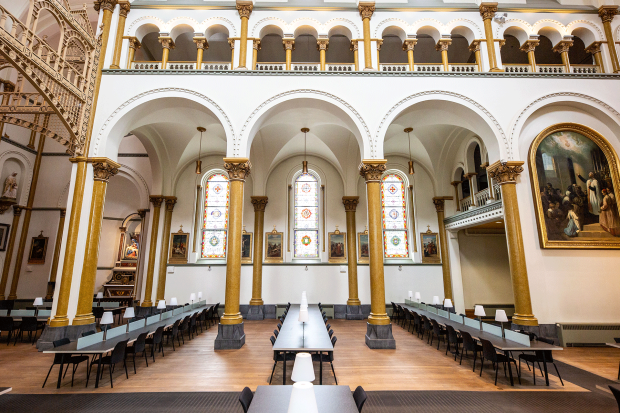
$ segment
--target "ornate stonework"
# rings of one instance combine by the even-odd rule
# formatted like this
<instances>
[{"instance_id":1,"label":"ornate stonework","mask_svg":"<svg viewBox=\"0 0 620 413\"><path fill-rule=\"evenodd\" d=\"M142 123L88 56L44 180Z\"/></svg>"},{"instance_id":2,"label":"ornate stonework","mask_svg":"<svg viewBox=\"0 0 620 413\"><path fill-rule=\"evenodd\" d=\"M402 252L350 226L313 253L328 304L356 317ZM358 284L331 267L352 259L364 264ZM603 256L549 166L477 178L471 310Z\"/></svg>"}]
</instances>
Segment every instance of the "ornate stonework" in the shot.
<instances>
[{"instance_id":1,"label":"ornate stonework","mask_svg":"<svg viewBox=\"0 0 620 413\"><path fill-rule=\"evenodd\" d=\"M283 39L283 46L285 50L295 50L295 40L293 39Z\"/></svg>"},{"instance_id":2,"label":"ornate stonework","mask_svg":"<svg viewBox=\"0 0 620 413\"><path fill-rule=\"evenodd\" d=\"M93 167L94 179L96 181L108 182L109 178L117 174L121 165L109 159L105 158L90 158L88 162L91 162Z\"/></svg>"},{"instance_id":3,"label":"ornate stonework","mask_svg":"<svg viewBox=\"0 0 620 413\"><path fill-rule=\"evenodd\" d=\"M561 40L553 49L553 51L557 53L568 53L569 49L573 44L573 40Z\"/></svg>"},{"instance_id":4,"label":"ornate stonework","mask_svg":"<svg viewBox=\"0 0 620 413\"><path fill-rule=\"evenodd\" d=\"M317 42L317 49L326 51L328 47L329 41L328 39L318 39Z\"/></svg>"},{"instance_id":5,"label":"ornate stonework","mask_svg":"<svg viewBox=\"0 0 620 413\"><path fill-rule=\"evenodd\" d=\"M258 39L254 39L253 42L253 49L259 51L257 50L261 50L261 41Z\"/></svg>"},{"instance_id":6,"label":"ornate stonework","mask_svg":"<svg viewBox=\"0 0 620 413\"><path fill-rule=\"evenodd\" d=\"M209 45L207 39L204 37L195 37L194 36L193 41L196 45L197 49L201 49L205 50L209 48Z\"/></svg>"},{"instance_id":7,"label":"ornate stonework","mask_svg":"<svg viewBox=\"0 0 620 413\"><path fill-rule=\"evenodd\" d=\"M358 50L358 41L356 40L351 40L350 51L354 51L354 52Z\"/></svg>"},{"instance_id":8,"label":"ornate stonework","mask_svg":"<svg viewBox=\"0 0 620 413\"><path fill-rule=\"evenodd\" d=\"M518 176L524 170L523 167L524 162L518 161L498 161L491 165L487 169L489 175L492 179L496 180L497 183L501 185L509 183L510 184L515 184Z\"/></svg>"},{"instance_id":9,"label":"ornate stonework","mask_svg":"<svg viewBox=\"0 0 620 413\"><path fill-rule=\"evenodd\" d=\"M95 0L93 5L95 10L98 12L102 9L105 10L109 10L107 11L114 12L115 5L119 2L116 0Z\"/></svg>"},{"instance_id":10,"label":"ornate stonework","mask_svg":"<svg viewBox=\"0 0 620 413\"><path fill-rule=\"evenodd\" d=\"M230 181L245 181L245 178L250 174L251 166L250 161L246 158L224 158L224 167L228 173Z\"/></svg>"},{"instance_id":11,"label":"ornate stonework","mask_svg":"<svg viewBox=\"0 0 620 413\"><path fill-rule=\"evenodd\" d=\"M165 200L166 210L172 212L177 201L177 198L173 196L165 196L167 197L162 197L166 199Z\"/></svg>"},{"instance_id":12,"label":"ornate stonework","mask_svg":"<svg viewBox=\"0 0 620 413\"><path fill-rule=\"evenodd\" d=\"M129 48L132 48L136 50L141 48L141 44L139 40L135 37L130 37L129 40Z\"/></svg>"},{"instance_id":13,"label":"ornate stonework","mask_svg":"<svg viewBox=\"0 0 620 413\"><path fill-rule=\"evenodd\" d=\"M386 169L386 160L363 160L359 167L360 175L365 178L366 182L370 182L375 181L380 182L383 174Z\"/></svg>"},{"instance_id":14,"label":"ornate stonework","mask_svg":"<svg viewBox=\"0 0 620 413\"><path fill-rule=\"evenodd\" d=\"M492 19L499 8L497 7L498 3L482 3L479 7L480 15L482 16L483 20Z\"/></svg>"},{"instance_id":15,"label":"ornate stonework","mask_svg":"<svg viewBox=\"0 0 620 413\"><path fill-rule=\"evenodd\" d=\"M360 15L362 19L371 19L372 16L375 10L375 7L374 3L372 4L359 4L358 8Z\"/></svg>"},{"instance_id":16,"label":"ornate stonework","mask_svg":"<svg viewBox=\"0 0 620 413\"><path fill-rule=\"evenodd\" d=\"M251 203L253 204L255 213L256 212L264 212L267 204L268 202L268 197L266 196L251 196Z\"/></svg>"},{"instance_id":17,"label":"ornate stonework","mask_svg":"<svg viewBox=\"0 0 620 413\"><path fill-rule=\"evenodd\" d=\"M344 205L345 209L345 211L356 211L357 206L359 203L359 197L357 196L343 196L342 201Z\"/></svg>"},{"instance_id":18,"label":"ornate stonework","mask_svg":"<svg viewBox=\"0 0 620 413\"><path fill-rule=\"evenodd\" d=\"M164 202L165 197L157 195L158 196L149 196L150 201L153 205L156 208L160 208L162 203Z\"/></svg>"},{"instance_id":19,"label":"ornate stonework","mask_svg":"<svg viewBox=\"0 0 620 413\"><path fill-rule=\"evenodd\" d=\"M131 8L131 4L127 1L122 1L120 2L119 3L119 15L126 18Z\"/></svg>"},{"instance_id":20,"label":"ornate stonework","mask_svg":"<svg viewBox=\"0 0 620 413\"><path fill-rule=\"evenodd\" d=\"M474 40L469 46L469 48L468 48L470 52L478 52L481 50L480 47L480 40Z\"/></svg>"},{"instance_id":21,"label":"ornate stonework","mask_svg":"<svg viewBox=\"0 0 620 413\"><path fill-rule=\"evenodd\" d=\"M167 49L174 49L175 47L175 45L173 39L170 37L159 37L158 40L162 45L162 48Z\"/></svg>"},{"instance_id":22,"label":"ornate stonework","mask_svg":"<svg viewBox=\"0 0 620 413\"><path fill-rule=\"evenodd\" d=\"M253 9L253 4L251 3L236 3L236 8L239 13L240 17L242 17L249 18L251 13Z\"/></svg>"},{"instance_id":23,"label":"ornate stonework","mask_svg":"<svg viewBox=\"0 0 620 413\"><path fill-rule=\"evenodd\" d=\"M533 52L534 52L536 47L539 45L540 41L538 40L527 40L520 48L521 51L526 53Z\"/></svg>"},{"instance_id":24,"label":"ornate stonework","mask_svg":"<svg viewBox=\"0 0 620 413\"><path fill-rule=\"evenodd\" d=\"M601 19L603 23L611 23L611 22L616 14L618 14L618 6L601 6L598 10L598 14Z\"/></svg>"},{"instance_id":25,"label":"ornate stonework","mask_svg":"<svg viewBox=\"0 0 620 413\"><path fill-rule=\"evenodd\" d=\"M234 51L235 40L233 39L228 39L228 43L232 51L233 49Z\"/></svg>"},{"instance_id":26,"label":"ornate stonework","mask_svg":"<svg viewBox=\"0 0 620 413\"><path fill-rule=\"evenodd\" d=\"M377 47L377 51L380 51L383 43L383 40L382 39L378 39L376 42Z\"/></svg>"},{"instance_id":27,"label":"ornate stonework","mask_svg":"<svg viewBox=\"0 0 620 413\"><path fill-rule=\"evenodd\" d=\"M438 51L447 51L449 46L451 45L452 40L450 39L440 39L437 44L435 48Z\"/></svg>"},{"instance_id":28,"label":"ornate stonework","mask_svg":"<svg viewBox=\"0 0 620 413\"><path fill-rule=\"evenodd\" d=\"M603 42L601 41L596 41L592 43L589 46L585 48L585 51L594 55L598 53L601 53L601 46Z\"/></svg>"},{"instance_id":29,"label":"ornate stonework","mask_svg":"<svg viewBox=\"0 0 620 413\"><path fill-rule=\"evenodd\" d=\"M408 40L405 40L402 47L404 51L413 51L415 46L417 43L417 39L412 39Z\"/></svg>"},{"instance_id":30,"label":"ornate stonework","mask_svg":"<svg viewBox=\"0 0 620 413\"><path fill-rule=\"evenodd\" d=\"M23 209L26 207L18 205L13 205L14 215L15 216L20 216Z\"/></svg>"},{"instance_id":31,"label":"ornate stonework","mask_svg":"<svg viewBox=\"0 0 620 413\"><path fill-rule=\"evenodd\" d=\"M437 212L443 212L444 210L445 204L445 200L442 198L433 198L432 200Z\"/></svg>"},{"instance_id":32,"label":"ornate stonework","mask_svg":"<svg viewBox=\"0 0 620 413\"><path fill-rule=\"evenodd\" d=\"M150 211L147 209L138 209L137 212L141 219L144 219L146 215L147 211L148 212Z\"/></svg>"}]
</instances>

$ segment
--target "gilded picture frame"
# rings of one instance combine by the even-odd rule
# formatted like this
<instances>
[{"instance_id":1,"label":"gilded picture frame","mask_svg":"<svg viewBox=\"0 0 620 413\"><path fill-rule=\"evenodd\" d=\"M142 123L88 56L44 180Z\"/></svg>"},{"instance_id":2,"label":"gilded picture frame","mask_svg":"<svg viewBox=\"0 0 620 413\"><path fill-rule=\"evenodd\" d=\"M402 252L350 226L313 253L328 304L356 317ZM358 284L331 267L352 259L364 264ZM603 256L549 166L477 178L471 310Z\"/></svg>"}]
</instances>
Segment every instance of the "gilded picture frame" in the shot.
<instances>
[{"instance_id":1,"label":"gilded picture frame","mask_svg":"<svg viewBox=\"0 0 620 413\"><path fill-rule=\"evenodd\" d=\"M170 246L169 257L168 264L186 264L188 261L188 251L189 233L182 232L182 228L177 232L170 234Z\"/></svg>"},{"instance_id":2,"label":"gilded picture frame","mask_svg":"<svg viewBox=\"0 0 620 413\"><path fill-rule=\"evenodd\" d=\"M49 238L43 236L43 232L41 231L40 235L36 237L32 237L30 251L28 260L28 264L44 264L45 262L46 255L48 243Z\"/></svg>"},{"instance_id":3,"label":"gilded picture frame","mask_svg":"<svg viewBox=\"0 0 620 413\"><path fill-rule=\"evenodd\" d=\"M270 232L265 232L265 255L264 262L269 263L282 263L283 261L284 246L283 237L283 232L278 232L275 228Z\"/></svg>"},{"instance_id":4,"label":"gilded picture frame","mask_svg":"<svg viewBox=\"0 0 620 413\"><path fill-rule=\"evenodd\" d=\"M358 263L369 263L369 246L368 231L367 229L363 232L359 232L357 235L358 259Z\"/></svg>"},{"instance_id":5,"label":"gilded picture frame","mask_svg":"<svg viewBox=\"0 0 620 413\"><path fill-rule=\"evenodd\" d=\"M336 226L336 231L328 233L328 262L333 263L347 263L347 249L346 232L340 232Z\"/></svg>"},{"instance_id":6,"label":"gilded picture frame","mask_svg":"<svg viewBox=\"0 0 620 413\"><path fill-rule=\"evenodd\" d=\"M253 232L246 232L244 227L242 234L242 244L241 263L252 263L253 245Z\"/></svg>"},{"instance_id":7,"label":"gilded picture frame","mask_svg":"<svg viewBox=\"0 0 620 413\"><path fill-rule=\"evenodd\" d=\"M439 242L439 234L431 231L429 226L429 229L425 232L420 233L422 264L436 264L441 263L441 254Z\"/></svg>"},{"instance_id":8,"label":"gilded picture frame","mask_svg":"<svg viewBox=\"0 0 620 413\"><path fill-rule=\"evenodd\" d=\"M617 192L620 188L618 156L609 143L601 134L586 126L574 123L561 123L545 128L534 140L529 148L528 162L540 247L546 249L620 249L620 210L617 203ZM546 154L543 150L551 145L547 139L554 139L561 142L560 147L566 157L556 157L554 153ZM590 149L589 155L592 159L579 162L584 158L584 151L580 146L592 146L587 140L583 140L579 135L589 139L600 151ZM575 156L566 156L565 152L574 147ZM617 222L610 229L601 224L611 222ZM553 171L554 180L548 178L547 171ZM592 169L600 170L589 170L590 164L595 165ZM566 158L565 172L562 167Z\"/></svg>"}]
</instances>

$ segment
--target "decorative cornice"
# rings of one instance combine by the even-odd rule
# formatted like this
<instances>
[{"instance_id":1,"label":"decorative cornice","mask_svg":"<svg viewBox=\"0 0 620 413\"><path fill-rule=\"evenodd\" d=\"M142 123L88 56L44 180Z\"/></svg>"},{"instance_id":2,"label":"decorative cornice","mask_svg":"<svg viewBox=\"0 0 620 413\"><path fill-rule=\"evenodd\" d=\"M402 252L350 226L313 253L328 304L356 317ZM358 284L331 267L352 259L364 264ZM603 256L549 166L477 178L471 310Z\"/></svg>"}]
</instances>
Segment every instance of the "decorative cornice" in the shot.
<instances>
[{"instance_id":1,"label":"decorative cornice","mask_svg":"<svg viewBox=\"0 0 620 413\"><path fill-rule=\"evenodd\" d=\"M342 199L345 209L345 211L351 211L355 212L358 204L359 204L359 197L357 196L343 196Z\"/></svg>"},{"instance_id":2,"label":"decorative cornice","mask_svg":"<svg viewBox=\"0 0 620 413\"><path fill-rule=\"evenodd\" d=\"M497 200L497 201L477 207L471 209L451 216L444 219L444 223L448 231L456 227L468 226L474 223L479 224L479 221L493 221L497 220L497 217L503 215L503 205L501 200Z\"/></svg>"},{"instance_id":3,"label":"decorative cornice","mask_svg":"<svg viewBox=\"0 0 620 413\"><path fill-rule=\"evenodd\" d=\"M248 158L224 158L224 169L228 172L230 181L245 181L245 179L250 173L251 168L251 164Z\"/></svg>"},{"instance_id":4,"label":"decorative cornice","mask_svg":"<svg viewBox=\"0 0 620 413\"><path fill-rule=\"evenodd\" d=\"M523 166L524 162L520 161L498 161L488 167L487 171L490 177L496 181L499 185L508 184L515 184L518 176L524 170Z\"/></svg>"},{"instance_id":5,"label":"decorative cornice","mask_svg":"<svg viewBox=\"0 0 620 413\"><path fill-rule=\"evenodd\" d=\"M601 6L598 10L598 14L601 19L603 23L611 23L611 22L617 13L618 15L618 6Z\"/></svg>"},{"instance_id":6,"label":"decorative cornice","mask_svg":"<svg viewBox=\"0 0 620 413\"><path fill-rule=\"evenodd\" d=\"M93 5L95 10L98 12L102 9L107 10L111 12L113 12L115 7L118 2L118 0L95 0Z\"/></svg>"},{"instance_id":7,"label":"decorative cornice","mask_svg":"<svg viewBox=\"0 0 620 413\"><path fill-rule=\"evenodd\" d=\"M149 196L149 199L152 204L153 204L154 208L160 208L165 199L166 198L160 195L151 195L153 196Z\"/></svg>"},{"instance_id":8,"label":"decorative cornice","mask_svg":"<svg viewBox=\"0 0 620 413\"><path fill-rule=\"evenodd\" d=\"M251 3L247 3L237 2L236 7L236 8L239 13L240 17L242 17L249 18L252 12L253 8L253 4Z\"/></svg>"},{"instance_id":9,"label":"decorative cornice","mask_svg":"<svg viewBox=\"0 0 620 413\"><path fill-rule=\"evenodd\" d=\"M366 182L380 182L383 174L386 170L386 166L387 160L375 159L369 160L362 160L362 162L359 166L360 175L365 178Z\"/></svg>"},{"instance_id":10,"label":"decorative cornice","mask_svg":"<svg viewBox=\"0 0 620 413\"><path fill-rule=\"evenodd\" d=\"M494 2L492 3L481 3L479 7L479 11L481 16L482 16L483 20L492 19L497 11L498 9L498 3Z\"/></svg>"},{"instance_id":11,"label":"decorative cornice","mask_svg":"<svg viewBox=\"0 0 620 413\"><path fill-rule=\"evenodd\" d=\"M104 157L98 157L94 158L89 158L88 162L92 163L94 176L94 180L103 182L107 183L111 177L115 175L119 172L120 164L109 159Z\"/></svg>"},{"instance_id":12,"label":"decorative cornice","mask_svg":"<svg viewBox=\"0 0 620 413\"><path fill-rule=\"evenodd\" d=\"M370 4L359 3L358 8L362 20L366 19L370 20L372 16L375 11L375 5L374 3Z\"/></svg>"},{"instance_id":13,"label":"decorative cornice","mask_svg":"<svg viewBox=\"0 0 620 413\"><path fill-rule=\"evenodd\" d=\"M172 212L177 201L177 198L173 196L166 196L165 199L166 211Z\"/></svg>"},{"instance_id":14,"label":"decorative cornice","mask_svg":"<svg viewBox=\"0 0 620 413\"><path fill-rule=\"evenodd\" d=\"M266 196L251 196L251 203L253 204L255 213L256 212L264 212L267 204L268 202L268 197Z\"/></svg>"}]
</instances>

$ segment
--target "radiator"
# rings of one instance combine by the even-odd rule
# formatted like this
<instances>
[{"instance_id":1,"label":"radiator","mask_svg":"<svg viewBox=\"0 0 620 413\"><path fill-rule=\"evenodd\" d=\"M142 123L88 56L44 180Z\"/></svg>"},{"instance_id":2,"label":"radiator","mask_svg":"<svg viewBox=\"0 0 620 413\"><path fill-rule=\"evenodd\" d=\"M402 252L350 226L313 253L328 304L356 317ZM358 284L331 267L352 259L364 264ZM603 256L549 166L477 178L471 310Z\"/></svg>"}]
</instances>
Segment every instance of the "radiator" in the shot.
<instances>
[{"instance_id":1,"label":"radiator","mask_svg":"<svg viewBox=\"0 0 620 413\"><path fill-rule=\"evenodd\" d=\"M593 324L571 323L556 324L558 337L560 341L560 346L602 346L606 343L613 343L615 338L620 337L620 324Z\"/></svg>"}]
</instances>

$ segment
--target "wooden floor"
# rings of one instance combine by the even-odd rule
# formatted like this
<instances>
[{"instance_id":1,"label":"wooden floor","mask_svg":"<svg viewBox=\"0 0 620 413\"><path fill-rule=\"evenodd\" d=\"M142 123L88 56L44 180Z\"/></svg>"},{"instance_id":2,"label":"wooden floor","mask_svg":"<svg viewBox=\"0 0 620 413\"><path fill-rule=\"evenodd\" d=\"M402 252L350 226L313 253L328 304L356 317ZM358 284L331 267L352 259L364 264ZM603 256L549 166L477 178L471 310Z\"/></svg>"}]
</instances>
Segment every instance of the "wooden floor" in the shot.
<instances>
[{"instance_id":1,"label":"wooden floor","mask_svg":"<svg viewBox=\"0 0 620 413\"><path fill-rule=\"evenodd\" d=\"M85 364L81 365L76 373L75 386L70 387L70 371L60 389L56 390L57 366L53 369L45 389L41 387L53 359L53 355L40 353L30 344L6 345L6 333L0 341L0 387L12 387L14 393L144 392L161 391L239 391L248 385L254 391L256 386L268 384L273 364L271 345L269 339L276 324L275 320L245 322L246 344L241 350L214 351L214 340L218 329L213 327L174 351L170 345L165 348L165 358L157 354L155 362L146 367L143 358L137 364L138 375L134 375L132 365L128 362L129 380L125 378L124 370L118 366L114 374L114 389L110 388L109 374L105 373L98 390L94 389L94 370L89 388L85 388ZM501 371L497 386L493 385L494 375L489 363L479 378L479 362L476 373L472 372L472 359L464 359L462 367L451 357L446 355L443 343L439 351L395 325L393 331L398 348L394 350L371 350L364 345L366 321L329 320L338 339L335 349L335 369L339 384L349 385L353 389L361 384L366 390L449 390L480 391L529 390L584 391L580 386L566 382L563 388L556 376L551 376L551 387L544 387L542 378L537 379L537 385L533 386L531 372L526 371L521 379L524 384L511 387ZM557 359L593 373L615 380L620 359L620 350L609 348L568 348ZM334 379L329 364L324 364L324 384L334 384ZM282 384L282 365L278 363L273 380L274 385ZM293 363L289 362L287 373L290 378ZM316 371L318 385L318 365Z\"/></svg>"}]
</instances>

